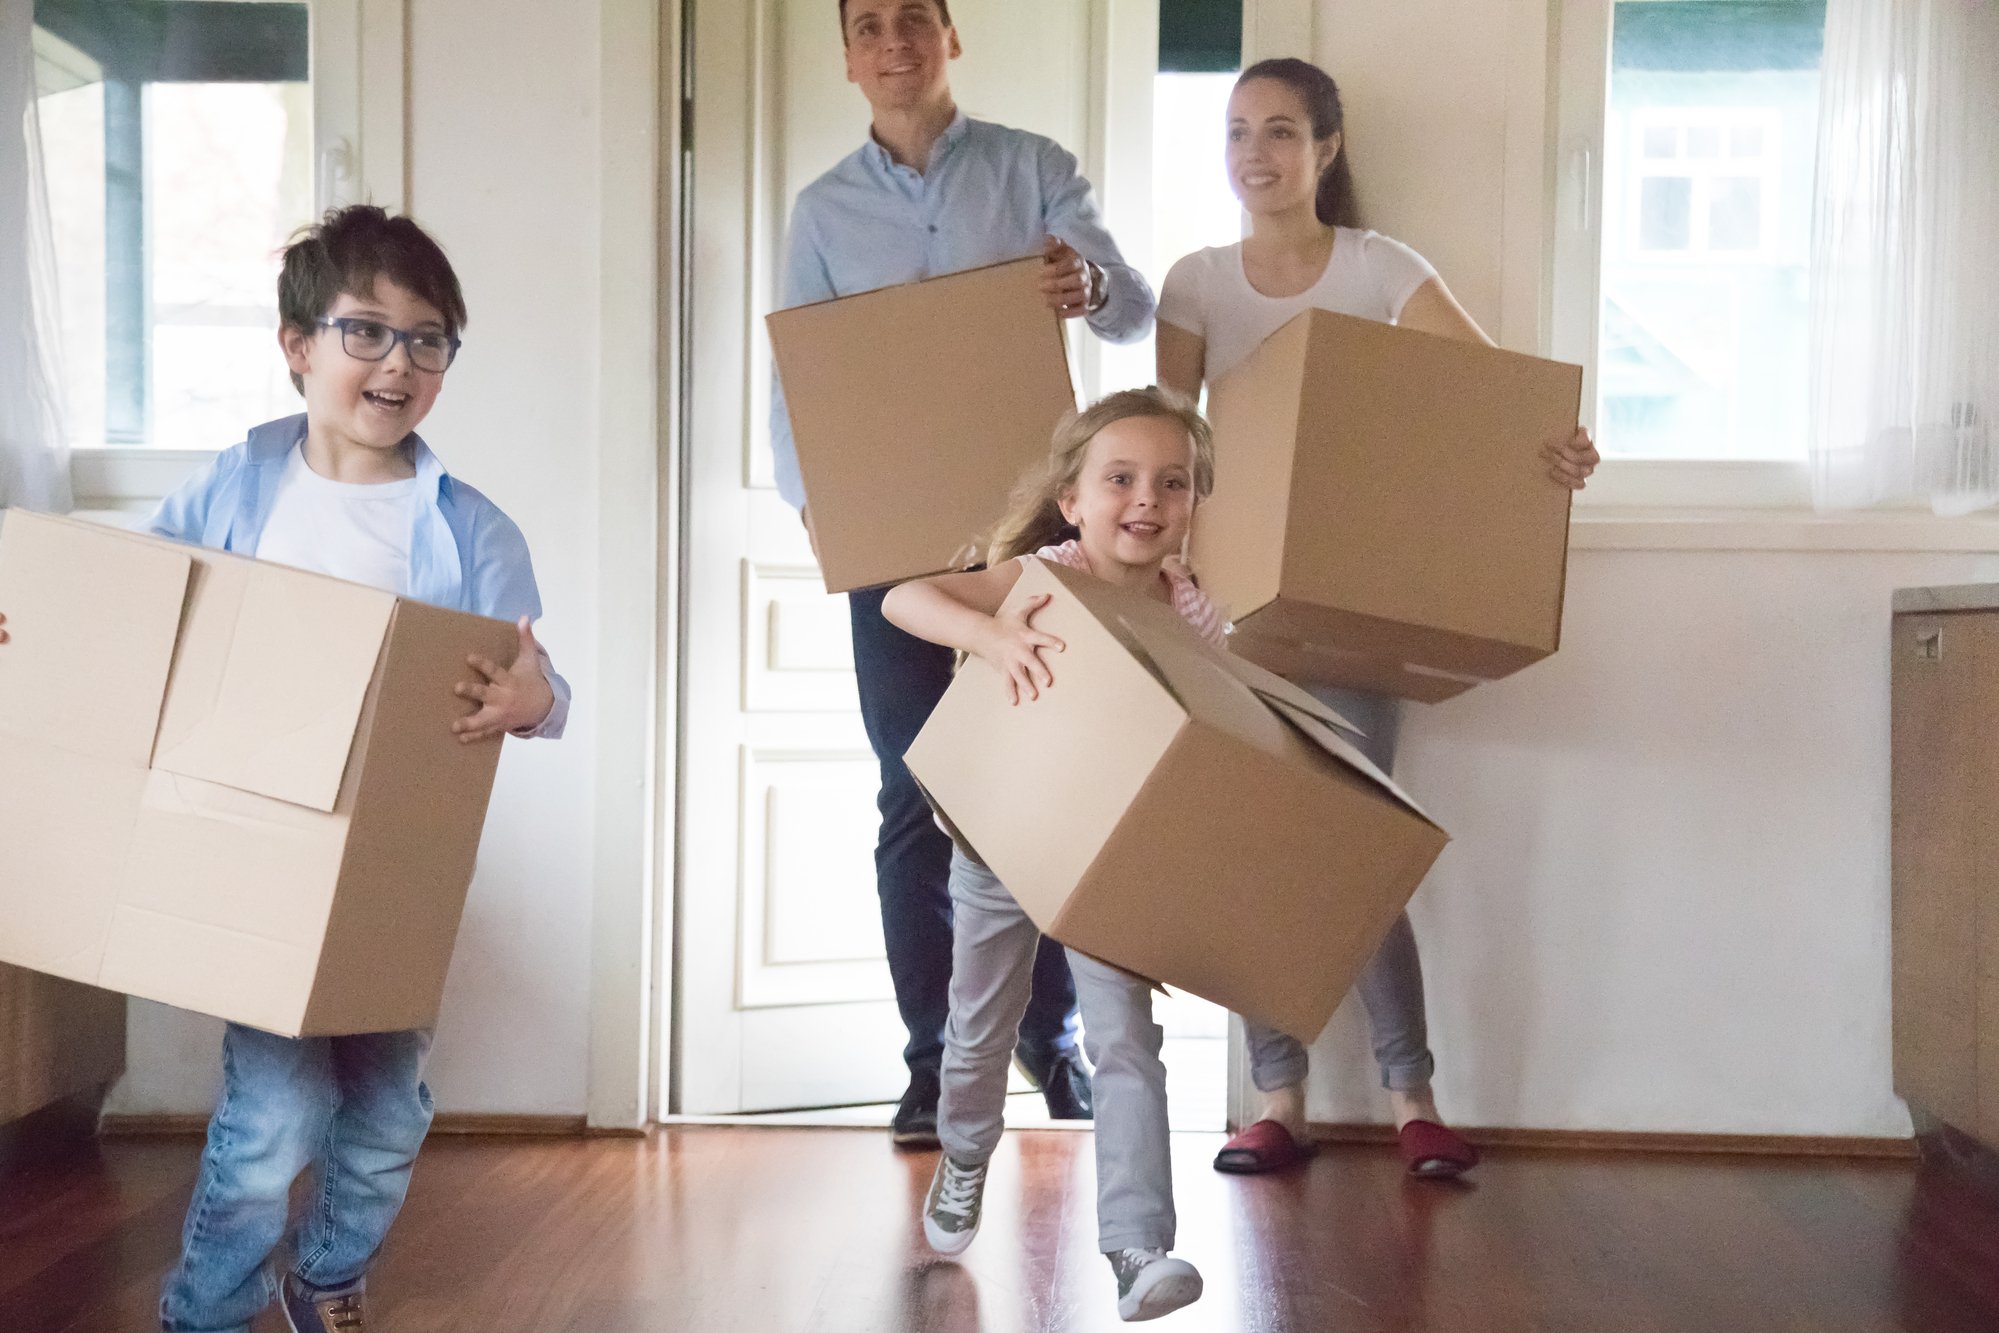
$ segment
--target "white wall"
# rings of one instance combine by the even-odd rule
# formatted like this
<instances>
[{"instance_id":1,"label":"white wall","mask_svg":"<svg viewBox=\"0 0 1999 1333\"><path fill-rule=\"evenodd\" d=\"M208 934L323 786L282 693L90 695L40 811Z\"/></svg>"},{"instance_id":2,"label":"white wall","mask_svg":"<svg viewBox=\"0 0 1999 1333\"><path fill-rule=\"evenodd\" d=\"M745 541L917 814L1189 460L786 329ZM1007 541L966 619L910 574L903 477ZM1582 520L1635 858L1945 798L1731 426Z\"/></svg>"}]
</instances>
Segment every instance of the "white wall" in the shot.
<instances>
[{"instance_id":1,"label":"white wall","mask_svg":"<svg viewBox=\"0 0 1999 1333\"><path fill-rule=\"evenodd\" d=\"M483 490L520 523L530 542L547 614L539 632L577 694L567 738L558 743L508 741L444 1004L429 1081L444 1112L580 1115L585 1111L590 971L599 570L595 526L602 444L596 418L599 325L598 6L537 4L529 0L425 0L410 6L409 210L438 236L461 276L470 313L465 348L423 433L452 470ZM219 1023L135 1001L126 1076L109 1109L125 1113L206 1112L218 1077ZM631 725L647 725L641 706Z\"/></svg>"},{"instance_id":2,"label":"white wall","mask_svg":"<svg viewBox=\"0 0 1999 1333\"><path fill-rule=\"evenodd\" d=\"M1649 525L1647 539L1679 542L1683 549L1620 549L1633 529L1579 509L1562 651L1552 660L1440 706L1412 708L1397 773L1456 838L1411 907L1424 955L1442 1110L1462 1123L1501 1126L1786 1134L1897 1135L1909 1125L1890 1084L1888 908L1888 614L1893 587L1995 578L1999 557L1901 551L1711 549L1701 522ZM1545 218L1547 9L1520 0L1319 0L1314 57L1341 82L1366 221L1424 250L1480 323L1513 345L1536 351L1539 284L1544 228L1520 226L1522 211ZM1348 1002L1316 1048L1310 1114L1335 1123L1385 1117L1357 1003ZM1827 532L1774 513L1747 525L1756 541L1819 547Z\"/></svg>"}]
</instances>

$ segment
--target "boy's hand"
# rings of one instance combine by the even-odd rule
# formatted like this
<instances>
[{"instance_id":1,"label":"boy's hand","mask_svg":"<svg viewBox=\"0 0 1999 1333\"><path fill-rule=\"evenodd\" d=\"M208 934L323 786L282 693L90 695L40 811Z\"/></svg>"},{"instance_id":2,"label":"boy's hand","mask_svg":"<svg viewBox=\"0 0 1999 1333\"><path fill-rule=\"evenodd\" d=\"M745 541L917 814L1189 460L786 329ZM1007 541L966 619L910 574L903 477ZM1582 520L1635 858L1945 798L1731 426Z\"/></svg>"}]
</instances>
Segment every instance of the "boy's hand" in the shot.
<instances>
[{"instance_id":1,"label":"boy's hand","mask_svg":"<svg viewBox=\"0 0 1999 1333\"><path fill-rule=\"evenodd\" d=\"M1043 651L1061 652L1066 649L1062 640L1030 627L1030 618L1051 600L1050 594L1042 594L1032 598L1018 610L993 616L992 628L983 645L975 650L977 655L1000 672L1010 704L1016 705L1024 699L1038 699L1040 690L1053 685L1052 673L1042 656Z\"/></svg>"},{"instance_id":2,"label":"boy's hand","mask_svg":"<svg viewBox=\"0 0 1999 1333\"><path fill-rule=\"evenodd\" d=\"M1040 288L1049 307L1062 318L1074 318L1088 314L1097 281L1092 265L1067 243L1051 235L1045 238Z\"/></svg>"},{"instance_id":3,"label":"boy's hand","mask_svg":"<svg viewBox=\"0 0 1999 1333\"><path fill-rule=\"evenodd\" d=\"M467 661L481 679L458 684L455 694L481 704L476 712L451 724L462 743L471 743L538 726L548 715L555 699L541 666L539 645L533 635L529 618L523 615L517 623L519 649L513 664L503 670L483 656L468 656Z\"/></svg>"},{"instance_id":4,"label":"boy's hand","mask_svg":"<svg viewBox=\"0 0 1999 1333\"><path fill-rule=\"evenodd\" d=\"M1583 490L1588 478L1602 460L1586 429L1578 425L1573 432L1556 436L1543 446L1542 455L1548 464L1550 477L1575 491Z\"/></svg>"}]
</instances>

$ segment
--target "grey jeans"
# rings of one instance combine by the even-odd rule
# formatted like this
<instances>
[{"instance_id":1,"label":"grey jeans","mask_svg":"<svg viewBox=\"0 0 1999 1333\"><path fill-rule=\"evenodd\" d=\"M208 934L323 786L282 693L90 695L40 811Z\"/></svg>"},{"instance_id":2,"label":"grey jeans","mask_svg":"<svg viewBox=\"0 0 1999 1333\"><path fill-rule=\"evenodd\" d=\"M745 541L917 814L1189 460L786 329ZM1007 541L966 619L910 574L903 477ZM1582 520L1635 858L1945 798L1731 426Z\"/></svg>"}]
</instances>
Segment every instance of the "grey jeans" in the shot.
<instances>
[{"instance_id":1,"label":"grey jeans","mask_svg":"<svg viewBox=\"0 0 1999 1333\"><path fill-rule=\"evenodd\" d=\"M1407 1091L1427 1087L1434 1072L1434 1058L1429 1050L1420 959L1413 931L1406 912L1398 916L1355 984L1367 1012L1373 1048L1385 1089ZM1402 702L1391 695L1340 689L1313 689L1313 693L1367 734L1358 746L1383 772L1392 771ZM1244 1024L1253 1081L1262 1092L1302 1085L1308 1073L1307 1049L1294 1038L1246 1020Z\"/></svg>"},{"instance_id":2,"label":"grey jeans","mask_svg":"<svg viewBox=\"0 0 1999 1333\"><path fill-rule=\"evenodd\" d=\"M1152 1020L1149 983L1090 956L1068 950L1084 1028L1084 1048L1095 1069L1092 1077L1100 1250L1173 1247L1176 1225L1172 1194L1162 1029ZM990 1159L1001 1137L1009 1060L1028 997L1039 930L989 868L954 851L949 882L955 917L949 1017L946 1025L937 1131L944 1151L960 1163L979 1164Z\"/></svg>"}]
</instances>

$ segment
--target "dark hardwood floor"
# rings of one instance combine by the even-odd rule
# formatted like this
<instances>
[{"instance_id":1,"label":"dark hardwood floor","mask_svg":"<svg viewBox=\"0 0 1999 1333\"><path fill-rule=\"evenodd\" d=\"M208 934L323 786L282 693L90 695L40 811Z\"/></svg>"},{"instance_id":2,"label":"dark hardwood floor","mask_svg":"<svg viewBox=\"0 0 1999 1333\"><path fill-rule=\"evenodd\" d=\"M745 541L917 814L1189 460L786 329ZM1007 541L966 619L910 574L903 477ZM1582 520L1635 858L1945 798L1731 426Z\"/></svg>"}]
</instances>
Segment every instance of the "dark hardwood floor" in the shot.
<instances>
[{"instance_id":1,"label":"dark hardwood floor","mask_svg":"<svg viewBox=\"0 0 1999 1333\"><path fill-rule=\"evenodd\" d=\"M1181 1253L1203 1269L1208 1294L1163 1327L1241 1333L1419 1330L1447 1333L1992 1333L1999 1328L1999 1200L1958 1176L1895 1161L1800 1160L1511 1150L1493 1153L1470 1185L1408 1183L1387 1147L1330 1146L1299 1175L1233 1180L1208 1169L1217 1135L1175 1136ZM935 1259L923 1245L916 1215L934 1158L894 1154L880 1131L683 1126L638 1139L436 1138L425 1151L406 1212L371 1282L377 1333L786 1333L790 1330L951 1333L1118 1328L1110 1270L1095 1250L1090 1137L1062 1130L1010 1134L995 1165L983 1232L960 1265ZM0 1332L146 1333L160 1275L173 1257L199 1145L186 1138L104 1140L65 1165L29 1165L0 1180Z\"/></svg>"}]
</instances>

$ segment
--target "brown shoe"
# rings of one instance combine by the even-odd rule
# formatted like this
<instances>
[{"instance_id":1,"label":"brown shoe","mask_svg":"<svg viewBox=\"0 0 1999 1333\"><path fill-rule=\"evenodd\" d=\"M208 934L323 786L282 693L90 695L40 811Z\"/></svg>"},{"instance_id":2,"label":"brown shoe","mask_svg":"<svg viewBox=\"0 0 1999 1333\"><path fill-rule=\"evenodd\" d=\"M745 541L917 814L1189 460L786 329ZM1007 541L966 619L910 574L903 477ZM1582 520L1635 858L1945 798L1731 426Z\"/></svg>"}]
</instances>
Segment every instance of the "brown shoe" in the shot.
<instances>
[{"instance_id":1,"label":"brown shoe","mask_svg":"<svg viewBox=\"0 0 1999 1333\"><path fill-rule=\"evenodd\" d=\"M281 1281L280 1304L292 1333L366 1333L367 1326L363 1291L355 1289L334 1293L316 1291L288 1272Z\"/></svg>"}]
</instances>

